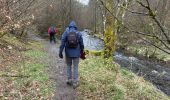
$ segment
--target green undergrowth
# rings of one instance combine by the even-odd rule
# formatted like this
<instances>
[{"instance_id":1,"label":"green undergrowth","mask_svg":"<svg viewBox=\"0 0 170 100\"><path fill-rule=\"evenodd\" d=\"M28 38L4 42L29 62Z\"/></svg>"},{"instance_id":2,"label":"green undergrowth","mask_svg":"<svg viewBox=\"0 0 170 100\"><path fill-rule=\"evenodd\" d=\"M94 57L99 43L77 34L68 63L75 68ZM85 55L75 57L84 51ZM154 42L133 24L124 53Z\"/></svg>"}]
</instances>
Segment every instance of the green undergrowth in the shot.
<instances>
[{"instance_id":1,"label":"green undergrowth","mask_svg":"<svg viewBox=\"0 0 170 100\"><path fill-rule=\"evenodd\" d=\"M103 54L103 50L97 51L93 50L92 52L92 50L88 51L90 50L85 50L86 55L97 56L102 56Z\"/></svg>"},{"instance_id":2,"label":"green undergrowth","mask_svg":"<svg viewBox=\"0 0 170 100\"><path fill-rule=\"evenodd\" d=\"M10 34L6 35L1 38L0 38L0 40L2 40L6 42L7 44L5 44L7 47L8 45L13 45L17 47L19 47L19 48L22 47L23 43L21 41L14 36ZM1 43L4 43L1 41ZM9 44L7 45L7 44Z\"/></svg>"},{"instance_id":3,"label":"green undergrowth","mask_svg":"<svg viewBox=\"0 0 170 100\"><path fill-rule=\"evenodd\" d=\"M78 94L79 100L169 100L169 97L164 94L155 87L150 83L146 81L141 77L140 77L129 71L125 69L120 68L118 64L115 63L111 60L104 60L101 58L92 57L82 61L81 61L79 69L80 77L80 85L78 89Z\"/></svg>"},{"instance_id":4,"label":"green undergrowth","mask_svg":"<svg viewBox=\"0 0 170 100\"><path fill-rule=\"evenodd\" d=\"M3 71L0 71L0 76L1 74L0 81L1 79L0 86L0 100L44 100L51 99L53 91L52 84L53 84L49 79L47 72L47 64L45 61L45 59L47 55L45 51L43 50L43 46L40 42L36 41L33 41L29 40L28 43L25 44L20 41L19 41L14 37L4 37L4 39L7 43L7 45L11 45L12 46L12 49L10 49L10 52L14 52L15 53L18 60L10 65L3 68ZM13 48L15 46L20 48L21 46L21 51L18 51L18 49ZM23 47L24 49L23 51L22 49ZM11 42L10 40L11 38Z\"/></svg>"},{"instance_id":5,"label":"green undergrowth","mask_svg":"<svg viewBox=\"0 0 170 100\"><path fill-rule=\"evenodd\" d=\"M52 88L52 82L51 82L48 80L49 78L47 73L46 70L47 63L45 63L45 57L47 56L46 52L43 51L41 47L42 47L42 45L38 43L33 43L32 41L31 45L32 44L34 48L30 50L21 53L24 55L25 59L26 60L22 60L24 61L17 64L20 66L22 66L17 70L20 70L20 72L19 74L26 76L28 76L28 78L22 79L17 80L17 83L20 83L19 87L25 86L25 85L29 86L33 88L31 91L26 91L28 92L27 95L23 96L27 99L31 98L38 99L49 99L52 94L53 89ZM34 47L38 46L37 47L37 48Z\"/></svg>"},{"instance_id":6,"label":"green undergrowth","mask_svg":"<svg viewBox=\"0 0 170 100\"><path fill-rule=\"evenodd\" d=\"M24 96L25 100L26 99L32 98L37 99L43 98L46 99L50 98L51 94L53 90L52 89L52 83L48 80L49 78L47 73L46 72L46 67L47 65L44 60L46 60L43 58L45 58L47 54L40 49L34 49L32 50L28 50L30 51L23 52L23 55L27 58L24 60L17 64L19 65L18 66L19 74L24 76L28 76L28 78L17 79L18 87L20 88L25 86L29 86L33 89L29 91L28 91L27 95Z\"/></svg>"}]
</instances>

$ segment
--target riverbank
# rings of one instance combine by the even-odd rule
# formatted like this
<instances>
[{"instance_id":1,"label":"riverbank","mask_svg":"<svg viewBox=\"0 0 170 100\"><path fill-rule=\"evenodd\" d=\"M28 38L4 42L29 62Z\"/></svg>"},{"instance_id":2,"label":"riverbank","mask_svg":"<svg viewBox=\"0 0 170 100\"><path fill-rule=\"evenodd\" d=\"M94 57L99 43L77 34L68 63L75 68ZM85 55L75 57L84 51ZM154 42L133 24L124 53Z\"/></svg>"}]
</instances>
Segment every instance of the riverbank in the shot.
<instances>
[{"instance_id":1,"label":"riverbank","mask_svg":"<svg viewBox=\"0 0 170 100\"><path fill-rule=\"evenodd\" d=\"M134 73L139 76L144 77L144 79L154 84L158 89L162 90L165 94L170 95L170 67L170 62L168 61L169 57L169 56L162 52L158 50L157 49L155 53L150 48L146 54L146 47L145 45L142 50L141 47L129 47L129 49L125 48L119 48L117 51L119 52L115 52L113 56L115 62L119 63L122 68L125 68L130 71ZM88 50L92 50L92 54L94 50L98 55L98 51L102 51L104 43L103 45L102 40L96 37L89 35L88 31L86 32L82 32L83 34L85 45L85 46ZM148 56L145 56L146 55ZM157 59L158 58L160 59Z\"/></svg>"},{"instance_id":2,"label":"riverbank","mask_svg":"<svg viewBox=\"0 0 170 100\"><path fill-rule=\"evenodd\" d=\"M154 51L154 49L150 47L141 45L141 47L137 46L139 47L133 46L135 47L131 46L125 48L119 47L116 51L123 54L127 56L132 56L138 58L142 60L146 60L152 62L157 62L162 65L169 67L170 67L170 55L166 54L166 53L159 50L158 49Z\"/></svg>"},{"instance_id":3,"label":"riverbank","mask_svg":"<svg viewBox=\"0 0 170 100\"><path fill-rule=\"evenodd\" d=\"M80 71L80 87L76 90L78 90L78 95L79 99L84 100L170 100L170 98L163 93L150 83L144 80L143 77L140 77L129 71L125 69L120 67L117 63L113 62L110 60L106 61L103 59L99 57L92 57L92 56L87 59L81 62L79 69Z\"/></svg>"}]
</instances>

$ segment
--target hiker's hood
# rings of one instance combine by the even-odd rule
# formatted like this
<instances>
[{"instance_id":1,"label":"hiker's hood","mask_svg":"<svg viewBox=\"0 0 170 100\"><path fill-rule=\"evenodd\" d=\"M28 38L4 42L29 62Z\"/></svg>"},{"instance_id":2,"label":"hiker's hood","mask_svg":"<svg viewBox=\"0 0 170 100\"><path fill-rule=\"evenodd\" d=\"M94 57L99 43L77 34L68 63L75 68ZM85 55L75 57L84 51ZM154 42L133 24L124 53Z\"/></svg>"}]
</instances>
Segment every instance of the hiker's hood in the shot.
<instances>
[{"instance_id":1,"label":"hiker's hood","mask_svg":"<svg viewBox=\"0 0 170 100\"><path fill-rule=\"evenodd\" d=\"M71 21L69 25L69 28L73 28L77 29L77 27L75 21Z\"/></svg>"}]
</instances>

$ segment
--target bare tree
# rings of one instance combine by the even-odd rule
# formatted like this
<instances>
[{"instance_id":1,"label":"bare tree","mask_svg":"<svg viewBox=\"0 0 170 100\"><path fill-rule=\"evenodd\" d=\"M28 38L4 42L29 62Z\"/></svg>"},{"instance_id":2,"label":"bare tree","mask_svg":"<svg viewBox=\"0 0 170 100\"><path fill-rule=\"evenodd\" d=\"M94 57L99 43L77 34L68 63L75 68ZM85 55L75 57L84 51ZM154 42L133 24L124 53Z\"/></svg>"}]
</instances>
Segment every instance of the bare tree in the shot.
<instances>
[{"instance_id":1,"label":"bare tree","mask_svg":"<svg viewBox=\"0 0 170 100\"><path fill-rule=\"evenodd\" d=\"M0 2L0 6L1 10L0 15L1 20L0 23L0 33L1 31L0 37L1 37L7 33L7 31L13 33L14 33L15 30L24 28L26 26L30 24L32 19L32 14L31 14L33 10L31 8L32 5L34 4L35 0L29 0L31 1L25 0L1 0Z\"/></svg>"}]
</instances>

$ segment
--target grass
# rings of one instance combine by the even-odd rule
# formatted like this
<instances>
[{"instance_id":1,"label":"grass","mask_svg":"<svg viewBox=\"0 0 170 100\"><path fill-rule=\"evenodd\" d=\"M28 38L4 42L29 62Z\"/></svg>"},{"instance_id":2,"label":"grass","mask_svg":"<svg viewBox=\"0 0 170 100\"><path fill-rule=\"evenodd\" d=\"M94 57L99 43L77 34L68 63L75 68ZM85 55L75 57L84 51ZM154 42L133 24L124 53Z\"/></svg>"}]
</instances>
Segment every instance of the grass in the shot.
<instances>
[{"instance_id":1,"label":"grass","mask_svg":"<svg viewBox=\"0 0 170 100\"><path fill-rule=\"evenodd\" d=\"M125 69L120 68L118 64L115 63L110 60L104 61L103 59L99 58L90 58L88 59L83 61L82 60L79 68L80 78L80 87L76 90L78 90L78 94L79 100L170 100L170 98L157 89L150 83L146 81L141 77L136 76L135 74Z\"/></svg>"},{"instance_id":2,"label":"grass","mask_svg":"<svg viewBox=\"0 0 170 100\"><path fill-rule=\"evenodd\" d=\"M11 62L9 66L8 62L4 67L1 67L0 76L1 74L0 81L0 99L3 100L17 100L21 99L28 100L36 100L45 99L43 100L51 99L53 91L52 84L53 84L49 79L47 72L46 73L47 68L47 64L45 61L45 57L47 56L46 52L43 51L43 45L40 43L36 41L30 41L26 44L25 44L20 41L19 41L14 37L8 36L6 36L2 39L5 40L7 44L4 45L10 45L13 47L17 47L26 48L26 51L25 49L22 51L18 51L17 49L13 48L11 50L7 50L11 53L9 54L7 54L9 52L1 52L6 54L10 56L3 59L8 59L10 60L8 61ZM17 59L15 62L12 60L14 60ZM14 58L13 55L13 54L15 54ZM6 75L4 78L3 75ZM13 58L14 59L10 59L9 58Z\"/></svg>"},{"instance_id":3,"label":"grass","mask_svg":"<svg viewBox=\"0 0 170 100\"><path fill-rule=\"evenodd\" d=\"M53 90L52 89L52 84L48 79L48 74L44 71L46 71L46 67L44 66L47 66L45 62L43 62L43 60L46 55L46 53L41 51L35 50L30 50L23 53L27 59L28 57L30 60L25 61L22 63L17 64L20 66L17 70L20 70L19 74L26 76L30 76L28 77L30 78L20 79L17 80L15 85L17 86L18 85L18 87L19 90L24 87L26 88L28 88L24 86L29 86L29 88L33 88L31 89L33 90L27 91L26 95L24 95L24 98L41 99L40 98L49 99ZM18 83L19 83L20 83L19 86Z\"/></svg>"}]
</instances>

